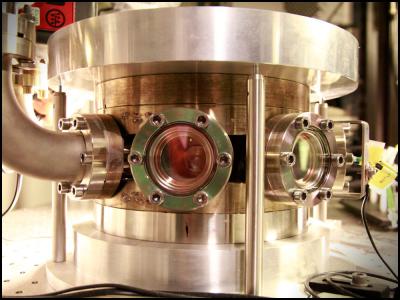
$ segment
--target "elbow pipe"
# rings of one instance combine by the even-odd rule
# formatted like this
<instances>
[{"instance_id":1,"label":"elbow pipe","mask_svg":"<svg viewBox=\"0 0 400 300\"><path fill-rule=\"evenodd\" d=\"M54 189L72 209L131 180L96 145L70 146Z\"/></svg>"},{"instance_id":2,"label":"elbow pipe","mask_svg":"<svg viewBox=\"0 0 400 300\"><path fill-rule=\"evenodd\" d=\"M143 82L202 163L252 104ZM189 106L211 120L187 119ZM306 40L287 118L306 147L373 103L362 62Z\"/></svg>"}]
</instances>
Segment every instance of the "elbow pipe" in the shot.
<instances>
[{"instance_id":1,"label":"elbow pipe","mask_svg":"<svg viewBox=\"0 0 400 300\"><path fill-rule=\"evenodd\" d=\"M12 79L12 56L3 56L3 61L2 82L2 93L3 97L2 104L2 160L4 165L16 172L43 179L58 181L68 181L73 182L82 178L83 174L83 168L80 162L80 154L85 152L85 145L83 137L80 133L59 133L45 129L36 124L27 117L19 105L14 89Z\"/></svg>"}]
</instances>

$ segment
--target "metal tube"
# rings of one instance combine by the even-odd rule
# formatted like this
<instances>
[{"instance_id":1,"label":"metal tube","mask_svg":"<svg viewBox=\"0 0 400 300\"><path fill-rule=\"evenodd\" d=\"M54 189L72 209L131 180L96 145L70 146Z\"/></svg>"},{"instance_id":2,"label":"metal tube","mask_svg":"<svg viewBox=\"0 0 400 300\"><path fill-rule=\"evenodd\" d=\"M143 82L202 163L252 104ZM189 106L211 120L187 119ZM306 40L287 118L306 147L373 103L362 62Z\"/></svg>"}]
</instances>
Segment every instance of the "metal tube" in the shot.
<instances>
[{"instance_id":1,"label":"metal tube","mask_svg":"<svg viewBox=\"0 0 400 300\"><path fill-rule=\"evenodd\" d=\"M52 256L54 262L64 262L66 259L66 194L59 194L58 191L57 182L53 182L52 185ZM54 112L53 116L54 120L54 130L58 132L58 119L66 117L66 97L65 93L61 92L57 92L51 95L54 105Z\"/></svg>"},{"instance_id":2,"label":"metal tube","mask_svg":"<svg viewBox=\"0 0 400 300\"><path fill-rule=\"evenodd\" d=\"M317 205L313 207L312 208L312 217L315 219L322 221L326 221L327 219L328 202L326 201L322 201ZM328 105L326 102L323 102L315 104L315 113L319 114L322 118L327 119L328 117Z\"/></svg>"},{"instance_id":3,"label":"metal tube","mask_svg":"<svg viewBox=\"0 0 400 300\"><path fill-rule=\"evenodd\" d=\"M30 120L21 109L16 97L13 86L12 77L12 60L10 56L4 54L3 62L2 81L2 93L3 97L2 106L2 161L5 166L16 171L16 172L44 179L53 180L71 181L80 180L83 175L82 167L80 163L80 154L86 151L83 136L79 133L59 133L42 128Z\"/></svg>"},{"instance_id":4,"label":"metal tube","mask_svg":"<svg viewBox=\"0 0 400 300\"><path fill-rule=\"evenodd\" d=\"M265 140L265 109L264 78L259 72L257 67L255 71L249 80L249 90L247 120L248 125L246 171L246 196L247 200L246 213L246 242L245 249L246 253L245 262L245 290L247 294L254 295L262 295L263 242L263 226L264 198L264 174Z\"/></svg>"}]
</instances>

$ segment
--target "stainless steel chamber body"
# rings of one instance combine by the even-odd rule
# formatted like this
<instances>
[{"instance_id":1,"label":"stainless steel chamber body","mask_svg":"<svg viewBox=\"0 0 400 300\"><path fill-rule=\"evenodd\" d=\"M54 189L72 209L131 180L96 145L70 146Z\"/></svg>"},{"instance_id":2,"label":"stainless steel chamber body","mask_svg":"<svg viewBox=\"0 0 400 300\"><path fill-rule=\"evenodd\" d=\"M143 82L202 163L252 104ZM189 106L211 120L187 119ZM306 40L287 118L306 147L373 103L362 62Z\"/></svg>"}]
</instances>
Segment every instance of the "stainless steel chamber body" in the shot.
<instances>
[{"instance_id":1,"label":"stainless steel chamber body","mask_svg":"<svg viewBox=\"0 0 400 300\"><path fill-rule=\"evenodd\" d=\"M60 284L61 267L73 269L63 282L68 284L87 283L93 280L124 283L146 288L177 291L245 292L245 224L246 209L249 199L245 186L253 183L246 171L253 139L249 141L249 123L253 117L248 101L258 101L250 97L249 79L254 75L254 65L262 82L262 90L254 97L264 97L265 105L262 117L265 122L265 171L260 178L265 186L261 224L263 263L262 294L277 295L282 283L299 282L308 274L322 271L325 267L328 245L328 236L325 230L308 226L308 208L331 198L333 188L342 188L346 164L346 148L339 141L343 136L339 127L334 131L330 120L310 112L310 94L326 100L352 92L357 86L357 42L351 34L325 22L293 15L267 11L225 8L176 8L156 10L131 11L83 20L59 31L49 39L49 84L55 86L61 85L65 91L84 89L93 92L97 113L104 117L77 116L60 124L62 130L82 131L88 150L81 155L81 163L86 165L82 181L60 183L59 191L73 193L76 198L95 200L94 223L75 225L75 250L73 263L48 264L51 282ZM103 123L94 119L114 120ZM250 131L261 124L256 121Z\"/></svg>"}]
</instances>

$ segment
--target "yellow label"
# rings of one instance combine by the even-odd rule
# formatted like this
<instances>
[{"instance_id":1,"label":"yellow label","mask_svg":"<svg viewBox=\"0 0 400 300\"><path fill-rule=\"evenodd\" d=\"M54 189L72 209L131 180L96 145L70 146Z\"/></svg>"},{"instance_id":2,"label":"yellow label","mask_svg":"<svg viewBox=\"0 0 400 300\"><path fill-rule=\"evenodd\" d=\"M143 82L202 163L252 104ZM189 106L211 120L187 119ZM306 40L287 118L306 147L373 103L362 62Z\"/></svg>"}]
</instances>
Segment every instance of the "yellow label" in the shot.
<instances>
[{"instance_id":1,"label":"yellow label","mask_svg":"<svg viewBox=\"0 0 400 300\"><path fill-rule=\"evenodd\" d=\"M381 160L384 152L384 148L385 144L380 142L372 141L371 139L368 144L368 162L373 166Z\"/></svg>"},{"instance_id":2,"label":"yellow label","mask_svg":"<svg viewBox=\"0 0 400 300\"><path fill-rule=\"evenodd\" d=\"M373 186L379 189L385 189L393 183L397 176L397 173L396 173L389 169L383 168L383 169L379 171L374 175L372 177L369 181L369 185Z\"/></svg>"}]
</instances>

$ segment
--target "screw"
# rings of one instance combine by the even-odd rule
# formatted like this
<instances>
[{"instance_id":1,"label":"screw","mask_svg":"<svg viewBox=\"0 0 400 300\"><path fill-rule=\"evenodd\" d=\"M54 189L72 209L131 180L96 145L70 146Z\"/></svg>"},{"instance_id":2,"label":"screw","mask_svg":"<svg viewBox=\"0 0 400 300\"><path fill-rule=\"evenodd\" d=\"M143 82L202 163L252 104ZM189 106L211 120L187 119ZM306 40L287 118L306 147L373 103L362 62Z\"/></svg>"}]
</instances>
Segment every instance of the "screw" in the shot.
<instances>
[{"instance_id":1,"label":"screw","mask_svg":"<svg viewBox=\"0 0 400 300\"><path fill-rule=\"evenodd\" d=\"M200 191L195 194L193 198L193 203L200 207L203 206L205 206L208 202L208 196L206 192Z\"/></svg>"},{"instance_id":2,"label":"screw","mask_svg":"<svg viewBox=\"0 0 400 300\"><path fill-rule=\"evenodd\" d=\"M59 118L58 125L58 129L64 131L68 130L72 127L73 123L72 118L61 118L60 120Z\"/></svg>"},{"instance_id":3,"label":"screw","mask_svg":"<svg viewBox=\"0 0 400 300\"><path fill-rule=\"evenodd\" d=\"M75 117L77 118L73 118L72 124L72 128L75 130L84 130L88 129L88 125L85 119L81 117Z\"/></svg>"},{"instance_id":4,"label":"screw","mask_svg":"<svg viewBox=\"0 0 400 300\"><path fill-rule=\"evenodd\" d=\"M289 166L291 166L295 165L296 161L296 157L294 153L290 152L282 152L280 155L280 159L282 164Z\"/></svg>"},{"instance_id":5,"label":"screw","mask_svg":"<svg viewBox=\"0 0 400 300\"><path fill-rule=\"evenodd\" d=\"M332 193L330 189L321 189L319 192L318 197L322 200L330 200L332 197Z\"/></svg>"},{"instance_id":6,"label":"screw","mask_svg":"<svg viewBox=\"0 0 400 300\"><path fill-rule=\"evenodd\" d=\"M225 152L221 153L220 153L217 160L218 165L222 167L227 167L231 166L232 162L232 158L230 154Z\"/></svg>"},{"instance_id":7,"label":"screw","mask_svg":"<svg viewBox=\"0 0 400 300\"><path fill-rule=\"evenodd\" d=\"M344 164L345 163L345 159L343 155L341 154L333 154L332 157L332 161L336 161L336 163L338 167L342 167Z\"/></svg>"},{"instance_id":8,"label":"screw","mask_svg":"<svg viewBox=\"0 0 400 300\"><path fill-rule=\"evenodd\" d=\"M323 130L332 130L334 127L334 122L332 120L326 119L325 120L321 120L319 124L319 127Z\"/></svg>"},{"instance_id":9,"label":"screw","mask_svg":"<svg viewBox=\"0 0 400 300\"><path fill-rule=\"evenodd\" d=\"M134 165L141 164L142 162L142 157L140 153L135 151L134 152L133 151L131 155L130 153L128 160L129 160L129 163L136 164Z\"/></svg>"},{"instance_id":10,"label":"screw","mask_svg":"<svg viewBox=\"0 0 400 300\"><path fill-rule=\"evenodd\" d=\"M308 128L309 126L309 119L305 117L297 117L294 122L294 125L296 129L303 130Z\"/></svg>"},{"instance_id":11,"label":"screw","mask_svg":"<svg viewBox=\"0 0 400 300\"><path fill-rule=\"evenodd\" d=\"M91 155L85 152L80 155L80 160L81 164L88 164L92 163L93 157L93 155Z\"/></svg>"},{"instance_id":12,"label":"screw","mask_svg":"<svg viewBox=\"0 0 400 300\"><path fill-rule=\"evenodd\" d=\"M153 126L160 127L165 123L165 116L162 114L154 114L150 116L150 122Z\"/></svg>"},{"instance_id":13,"label":"screw","mask_svg":"<svg viewBox=\"0 0 400 300\"><path fill-rule=\"evenodd\" d=\"M196 122L196 126L200 127L201 128L205 128L207 127L209 122L208 121L208 116L204 114L198 116Z\"/></svg>"},{"instance_id":14,"label":"screw","mask_svg":"<svg viewBox=\"0 0 400 300\"><path fill-rule=\"evenodd\" d=\"M68 182L59 182L57 186L57 190L59 194L66 194L71 192L71 184Z\"/></svg>"},{"instance_id":15,"label":"screw","mask_svg":"<svg viewBox=\"0 0 400 300\"><path fill-rule=\"evenodd\" d=\"M160 205L161 204L164 202L164 197L163 193L159 191L154 191L149 197L149 202L152 204Z\"/></svg>"},{"instance_id":16,"label":"screw","mask_svg":"<svg viewBox=\"0 0 400 300\"><path fill-rule=\"evenodd\" d=\"M308 195L307 191L303 190L294 190L292 194L293 200L298 204L304 204L305 200L307 199Z\"/></svg>"},{"instance_id":17,"label":"screw","mask_svg":"<svg viewBox=\"0 0 400 300\"><path fill-rule=\"evenodd\" d=\"M71 191L74 197L79 198L81 198L84 194L87 189L87 185L73 185L71 189Z\"/></svg>"}]
</instances>

